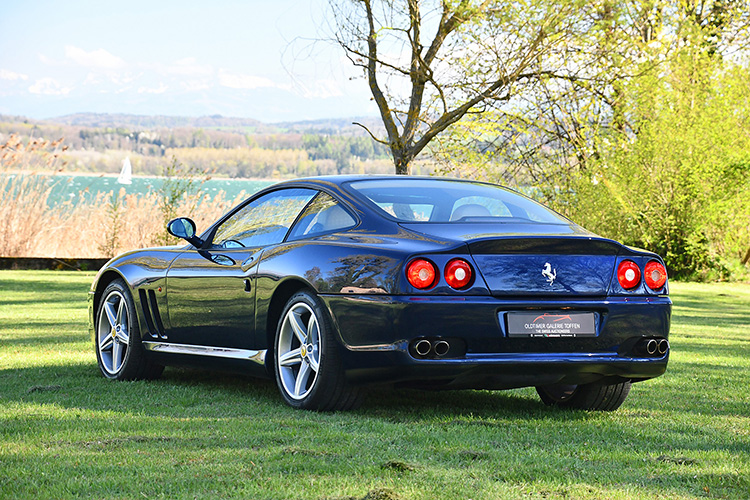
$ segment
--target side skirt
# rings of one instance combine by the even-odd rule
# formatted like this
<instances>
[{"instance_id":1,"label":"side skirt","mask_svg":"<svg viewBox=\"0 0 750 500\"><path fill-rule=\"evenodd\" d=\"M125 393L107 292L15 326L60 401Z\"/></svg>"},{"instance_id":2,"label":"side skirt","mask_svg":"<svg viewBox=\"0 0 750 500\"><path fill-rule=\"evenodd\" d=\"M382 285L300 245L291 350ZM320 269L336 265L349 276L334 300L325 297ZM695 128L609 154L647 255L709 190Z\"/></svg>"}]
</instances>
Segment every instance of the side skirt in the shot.
<instances>
[{"instance_id":1,"label":"side skirt","mask_svg":"<svg viewBox=\"0 0 750 500\"><path fill-rule=\"evenodd\" d=\"M262 366L265 365L266 350L246 350L222 347L191 345L160 342L145 341L141 343L146 350L160 353L204 356L229 359L251 361Z\"/></svg>"}]
</instances>

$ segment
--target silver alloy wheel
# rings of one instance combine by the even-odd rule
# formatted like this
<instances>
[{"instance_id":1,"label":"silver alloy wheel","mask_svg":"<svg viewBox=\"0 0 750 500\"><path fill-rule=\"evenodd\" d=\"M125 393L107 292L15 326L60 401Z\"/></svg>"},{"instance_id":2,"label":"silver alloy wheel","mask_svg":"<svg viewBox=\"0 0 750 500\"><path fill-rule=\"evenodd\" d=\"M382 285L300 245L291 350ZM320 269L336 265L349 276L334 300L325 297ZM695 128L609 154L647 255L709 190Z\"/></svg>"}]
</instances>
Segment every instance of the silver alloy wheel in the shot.
<instances>
[{"instance_id":1,"label":"silver alloy wheel","mask_svg":"<svg viewBox=\"0 0 750 500\"><path fill-rule=\"evenodd\" d=\"M314 387L320 367L321 339L319 322L312 308L304 302L296 302L288 311L283 321L279 332L276 349L276 358L277 368L284 390L289 397L296 400L300 400L306 397Z\"/></svg>"},{"instance_id":2,"label":"silver alloy wheel","mask_svg":"<svg viewBox=\"0 0 750 500\"><path fill-rule=\"evenodd\" d=\"M122 368L129 346L129 321L130 315L124 295L116 290L114 290L107 295L102 305L97 325L97 345L102 367L111 375L116 375Z\"/></svg>"}]
</instances>

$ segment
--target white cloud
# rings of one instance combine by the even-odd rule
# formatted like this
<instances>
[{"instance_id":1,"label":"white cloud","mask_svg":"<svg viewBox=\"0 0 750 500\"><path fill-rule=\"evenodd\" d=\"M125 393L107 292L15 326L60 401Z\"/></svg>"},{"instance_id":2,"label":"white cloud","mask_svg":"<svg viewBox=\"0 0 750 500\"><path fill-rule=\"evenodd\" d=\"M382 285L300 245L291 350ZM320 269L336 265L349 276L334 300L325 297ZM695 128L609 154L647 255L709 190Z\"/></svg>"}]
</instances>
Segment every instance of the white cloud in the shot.
<instances>
[{"instance_id":1,"label":"white cloud","mask_svg":"<svg viewBox=\"0 0 750 500\"><path fill-rule=\"evenodd\" d=\"M294 86L287 86L286 89L296 93L307 99L323 99L335 97L342 97L344 93L339 82L331 79L321 79L317 80L305 82L297 80Z\"/></svg>"},{"instance_id":2,"label":"white cloud","mask_svg":"<svg viewBox=\"0 0 750 500\"><path fill-rule=\"evenodd\" d=\"M38 52L37 56L39 59L39 61L48 66L63 66L65 63L62 61L53 59L43 54L39 53Z\"/></svg>"},{"instance_id":3,"label":"white cloud","mask_svg":"<svg viewBox=\"0 0 750 500\"><path fill-rule=\"evenodd\" d=\"M189 57L176 61L169 65L162 67L161 71L166 74L184 76L209 76L213 75L214 71L213 67L210 65L205 65L199 64L195 58Z\"/></svg>"},{"instance_id":4,"label":"white cloud","mask_svg":"<svg viewBox=\"0 0 750 500\"><path fill-rule=\"evenodd\" d=\"M117 85L129 85L133 83L138 79L140 79L143 75L143 73L136 75L129 73L116 73L112 72L107 74L109 81Z\"/></svg>"},{"instance_id":5,"label":"white cloud","mask_svg":"<svg viewBox=\"0 0 750 500\"><path fill-rule=\"evenodd\" d=\"M38 80L32 85L28 89L30 93L42 95L68 95L73 89L70 87L62 87L59 82L51 78L43 78Z\"/></svg>"},{"instance_id":6,"label":"white cloud","mask_svg":"<svg viewBox=\"0 0 750 500\"><path fill-rule=\"evenodd\" d=\"M103 80L102 79L101 75L96 73L90 72L92 73L88 73L84 81L83 80L83 85L97 85L101 84Z\"/></svg>"},{"instance_id":7,"label":"white cloud","mask_svg":"<svg viewBox=\"0 0 750 500\"><path fill-rule=\"evenodd\" d=\"M0 80L8 80L12 81L17 80L27 80L28 76L24 74L17 73L4 69L0 69Z\"/></svg>"},{"instance_id":8,"label":"white cloud","mask_svg":"<svg viewBox=\"0 0 750 500\"><path fill-rule=\"evenodd\" d=\"M184 81L179 83L183 90L187 92L193 92L205 90L209 89L212 87L209 83L198 81Z\"/></svg>"},{"instance_id":9,"label":"white cloud","mask_svg":"<svg viewBox=\"0 0 750 500\"><path fill-rule=\"evenodd\" d=\"M126 66L125 62L120 58L103 49L100 49L89 52L77 47L71 46L65 46L65 53L66 57L79 65L92 68L107 69L117 69Z\"/></svg>"},{"instance_id":10,"label":"white cloud","mask_svg":"<svg viewBox=\"0 0 750 500\"><path fill-rule=\"evenodd\" d=\"M140 87L137 92L140 94L161 94L165 92L170 88L163 83L159 83L159 87L156 88Z\"/></svg>"},{"instance_id":11,"label":"white cloud","mask_svg":"<svg viewBox=\"0 0 750 500\"><path fill-rule=\"evenodd\" d=\"M218 76L220 85L231 88L238 89L253 89L267 87L277 87L270 79L253 75L248 75L234 74L221 70Z\"/></svg>"}]
</instances>

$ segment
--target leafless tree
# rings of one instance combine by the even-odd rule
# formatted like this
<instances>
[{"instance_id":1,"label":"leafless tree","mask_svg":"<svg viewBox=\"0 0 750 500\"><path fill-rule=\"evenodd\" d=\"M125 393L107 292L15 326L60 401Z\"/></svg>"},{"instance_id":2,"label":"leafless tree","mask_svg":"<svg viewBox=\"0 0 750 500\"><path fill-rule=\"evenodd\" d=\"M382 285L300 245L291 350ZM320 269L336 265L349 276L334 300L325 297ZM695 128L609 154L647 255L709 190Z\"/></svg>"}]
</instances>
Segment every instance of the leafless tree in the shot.
<instances>
[{"instance_id":1,"label":"leafless tree","mask_svg":"<svg viewBox=\"0 0 750 500\"><path fill-rule=\"evenodd\" d=\"M355 66L362 68L385 128L385 138L363 126L377 142L389 145L397 174L408 174L411 162L437 135L469 113L480 112L491 103L508 102L530 82L572 70L566 66L565 39L576 31L581 18L580 5L573 1L558 2L545 0L506 2L482 0L330 0L336 26L335 39Z\"/></svg>"}]
</instances>

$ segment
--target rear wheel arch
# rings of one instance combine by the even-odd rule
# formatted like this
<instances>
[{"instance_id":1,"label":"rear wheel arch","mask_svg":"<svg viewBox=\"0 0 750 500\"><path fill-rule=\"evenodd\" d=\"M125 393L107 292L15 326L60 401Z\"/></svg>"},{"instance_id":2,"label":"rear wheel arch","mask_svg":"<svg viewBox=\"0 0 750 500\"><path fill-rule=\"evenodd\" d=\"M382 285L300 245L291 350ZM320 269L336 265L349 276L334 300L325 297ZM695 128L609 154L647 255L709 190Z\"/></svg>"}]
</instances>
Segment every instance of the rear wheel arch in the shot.
<instances>
[{"instance_id":1,"label":"rear wheel arch","mask_svg":"<svg viewBox=\"0 0 750 500\"><path fill-rule=\"evenodd\" d=\"M295 408L319 411L333 411L355 409L361 402L364 396L361 388L350 385L345 378L340 353L330 320L330 316L323 302L313 290L306 287L297 292L288 299L282 312L276 331L271 357L274 376L281 394L287 404Z\"/></svg>"},{"instance_id":2,"label":"rear wheel arch","mask_svg":"<svg viewBox=\"0 0 750 500\"><path fill-rule=\"evenodd\" d=\"M297 279L288 279L278 286L274 292L270 301L265 322L265 346L267 350L266 357L266 371L270 377L274 377L273 365L274 345L277 327L284 309L289 299L297 293L303 290L306 290L312 293L316 293L315 290L306 283Z\"/></svg>"}]
</instances>

